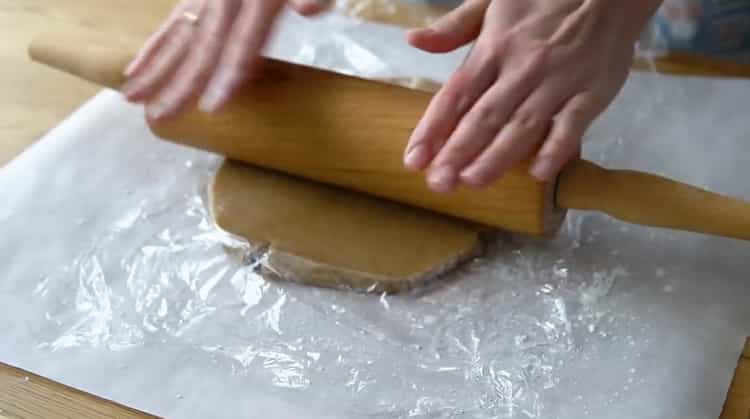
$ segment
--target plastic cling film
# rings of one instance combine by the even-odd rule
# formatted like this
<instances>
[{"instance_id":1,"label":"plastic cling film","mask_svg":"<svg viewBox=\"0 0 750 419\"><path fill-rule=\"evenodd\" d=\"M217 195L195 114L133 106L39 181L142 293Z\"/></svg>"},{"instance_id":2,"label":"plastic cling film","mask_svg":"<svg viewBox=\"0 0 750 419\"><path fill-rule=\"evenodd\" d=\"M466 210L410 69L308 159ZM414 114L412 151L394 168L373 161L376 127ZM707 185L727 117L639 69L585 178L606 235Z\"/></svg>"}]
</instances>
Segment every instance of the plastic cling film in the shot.
<instances>
[{"instance_id":1,"label":"plastic cling film","mask_svg":"<svg viewBox=\"0 0 750 419\"><path fill-rule=\"evenodd\" d=\"M34 294L57 309L44 313L49 322L39 349L56 351L89 348L122 351L159 342L191 344L219 362L230 365L235 374L248 375L269 387L298 392L323 393L368 417L404 417L539 418L549 410L545 400L560 391L560 372L584 340L600 340L617 334L617 329L635 320L612 311L607 300L617 281L628 276L612 256L601 261L616 268L575 268L570 262L582 249L575 244L585 237L566 238L549 246L497 236L491 254L456 273L461 281L445 283L404 296L373 296L307 287L269 276L264 249L252 247L217 230L209 217L205 196L185 194L169 208L144 207L122 215L128 227L97 238L69 264L39 281ZM122 242L134 243L125 249Z\"/></svg>"}]
</instances>

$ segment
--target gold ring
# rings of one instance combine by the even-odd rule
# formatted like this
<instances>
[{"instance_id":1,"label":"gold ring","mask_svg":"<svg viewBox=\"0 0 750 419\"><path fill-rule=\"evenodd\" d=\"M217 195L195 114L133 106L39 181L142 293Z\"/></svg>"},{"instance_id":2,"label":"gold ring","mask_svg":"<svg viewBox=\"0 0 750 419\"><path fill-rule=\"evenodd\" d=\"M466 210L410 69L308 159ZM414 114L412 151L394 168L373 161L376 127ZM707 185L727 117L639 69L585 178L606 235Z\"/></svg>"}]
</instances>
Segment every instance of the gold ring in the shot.
<instances>
[{"instance_id":1,"label":"gold ring","mask_svg":"<svg viewBox=\"0 0 750 419\"><path fill-rule=\"evenodd\" d=\"M183 13L183 19L190 23L191 25L195 25L197 24L199 20L199 16L195 13L187 11Z\"/></svg>"}]
</instances>

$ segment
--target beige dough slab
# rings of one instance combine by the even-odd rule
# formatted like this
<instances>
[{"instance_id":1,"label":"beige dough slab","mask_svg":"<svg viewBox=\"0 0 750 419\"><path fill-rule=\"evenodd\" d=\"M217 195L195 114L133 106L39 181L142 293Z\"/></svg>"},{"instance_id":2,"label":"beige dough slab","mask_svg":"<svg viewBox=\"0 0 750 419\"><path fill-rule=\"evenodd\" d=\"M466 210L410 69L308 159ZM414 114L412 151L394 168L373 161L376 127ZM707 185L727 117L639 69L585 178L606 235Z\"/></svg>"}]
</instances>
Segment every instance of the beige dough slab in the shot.
<instances>
[{"instance_id":1,"label":"beige dough slab","mask_svg":"<svg viewBox=\"0 0 750 419\"><path fill-rule=\"evenodd\" d=\"M481 227L448 217L354 192L309 181L227 160L216 174L211 190L211 207L218 226L257 245L268 245L266 268L282 278L315 286L395 293L417 287L481 253Z\"/></svg>"}]
</instances>

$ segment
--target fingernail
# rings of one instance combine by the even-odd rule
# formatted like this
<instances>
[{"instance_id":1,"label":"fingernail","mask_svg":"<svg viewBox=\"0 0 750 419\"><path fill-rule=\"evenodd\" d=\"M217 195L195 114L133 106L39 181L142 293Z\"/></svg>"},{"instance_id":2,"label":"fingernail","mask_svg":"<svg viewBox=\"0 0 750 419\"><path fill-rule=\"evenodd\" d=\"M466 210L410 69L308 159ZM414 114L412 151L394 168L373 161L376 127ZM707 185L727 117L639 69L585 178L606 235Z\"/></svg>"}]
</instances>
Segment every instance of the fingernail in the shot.
<instances>
[{"instance_id":1,"label":"fingernail","mask_svg":"<svg viewBox=\"0 0 750 419\"><path fill-rule=\"evenodd\" d=\"M168 114L172 109L174 105L170 102L166 101L159 101L148 106L147 112L149 116L153 119L157 120L162 118Z\"/></svg>"},{"instance_id":2,"label":"fingernail","mask_svg":"<svg viewBox=\"0 0 750 419\"><path fill-rule=\"evenodd\" d=\"M221 105L225 101L228 94L226 86L229 78L221 72L214 81L209 86L206 90L201 99L199 105L200 110L208 113L215 112Z\"/></svg>"},{"instance_id":3,"label":"fingernail","mask_svg":"<svg viewBox=\"0 0 750 419\"><path fill-rule=\"evenodd\" d=\"M530 169L530 174L538 180L541 181L548 181L554 176L553 172L554 168L552 159L544 157L538 157L533 164Z\"/></svg>"},{"instance_id":4,"label":"fingernail","mask_svg":"<svg viewBox=\"0 0 750 419\"><path fill-rule=\"evenodd\" d=\"M123 95L129 100L134 100L139 87L136 82L131 80L127 82L122 86L121 90Z\"/></svg>"},{"instance_id":5,"label":"fingernail","mask_svg":"<svg viewBox=\"0 0 750 419\"><path fill-rule=\"evenodd\" d=\"M442 167L435 170L428 175L428 182L433 190L440 192L449 192L453 188L455 181L455 171L450 167Z\"/></svg>"},{"instance_id":6,"label":"fingernail","mask_svg":"<svg viewBox=\"0 0 750 419\"><path fill-rule=\"evenodd\" d=\"M429 157L428 152L428 148L423 144L418 144L410 150L407 153L404 160L406 167L412 170L419 170L423 168L427 163Z\"/></svg>"},{"instance_id":7,"label":"fingernail","mask_svg":"<svg viewBox=\"0 0 750 419\"><path fill-rule=\"evenodd\" d=\"M201 99L199 106L200 110L207 113L215 112L220 106L225 99L226 95L225 91L215 88L209 88L205 93Z\"/></svg>"},{"instance_id":8,"label":"fingernail","mask_svg":"<svg viewBox=\"0 0 750 419\"><path fill-rule=\"evenodd\" d=\"M431 36L438 32L437 31L431 27L423 27L415 29L421 36Z\"/></svg>"},{"instance_id":9,"label":"fingernail","mask_svg":"<svg viewBox=\"0 0 750 419\"><path fill-rule=\"evenodd\" d=\"M466 183L472 185L478 185L482 183L484 175L485 169L482 165L478 164L474 164L463 170L460 175L461 180Z\"/></svg>"},{"instance_id":10,"label":"fingernail","mask_svg":"<svg viewBox=\"0 0 750 419\"><path fill-rule=\"evenodd\" d=\"M137 61L133 60L127 66L123 72L123 75L126 77L130 77L134 71L136 66L136 62Z\"/></svg>"},{"instance_id":11,"label":"fingernail","mask_svg":"<svg viewBox=\"0 0 750 419\"><path fill-rule=\"evenodd\" d=\"M410 143L422 143L422 138L425 137L427 127L425 122L421 119L414 129L409 139Z\"/></svg>"}]
</instances>

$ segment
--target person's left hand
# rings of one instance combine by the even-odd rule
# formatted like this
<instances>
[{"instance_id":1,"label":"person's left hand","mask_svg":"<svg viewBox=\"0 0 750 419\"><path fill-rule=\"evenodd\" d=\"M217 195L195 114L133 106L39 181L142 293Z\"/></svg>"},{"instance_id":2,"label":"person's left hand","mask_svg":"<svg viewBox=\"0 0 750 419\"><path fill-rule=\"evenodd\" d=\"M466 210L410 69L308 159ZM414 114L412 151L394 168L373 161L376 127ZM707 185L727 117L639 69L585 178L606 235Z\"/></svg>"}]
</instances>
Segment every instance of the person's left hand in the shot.
<instances>
[{"instance_id":1,"label":"person's left hand","mask_svg":"<svg viewBox=\"0 0 750 419\"><path fill-rule=\"evenodd\" d=\"M659 0L645 0L636 4L628 0L465 0L463 4L430 27L408 32L408 40L412 45L425 51L439 53L452 51L477 39L465 62L434 97L411 137L404 156L405 165L412 170L426 170L428 186L438 192L449 192L461 184L476 187L487 187L519 162L528 158L533 162L529 172L541 181L550 181L579 149L582 137L589 124L609 105L625 82L633 58L635 42L648 18L657 10Z\"/></svg>"},{"instance_id":2,"label":"person's left hand","mask_svg":"<svg viewBox=\"0 0 750 419\"><path fill-rule=\"evenodd\" d=\"M148 103L147 112L152 119L157 121L176 116L194 99L198 99L200 109L207 112L214 112L224 106L245 82L258 74L260 65L260 53L270 35L277 17L287 3L299 14L309 16L322 11L322 3L316 0L182 0L173 9L171 14L156 32L152 34L125 71L127 80L122 90L129 102ZM192 23L185 18L192 15L196 22Z\"/></svg>"}]
</instances>

